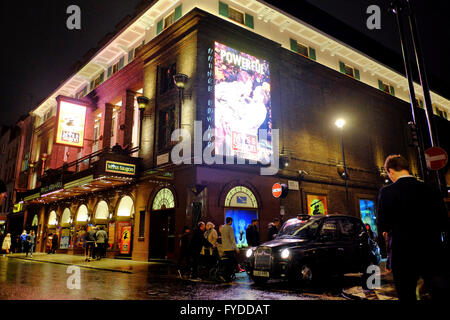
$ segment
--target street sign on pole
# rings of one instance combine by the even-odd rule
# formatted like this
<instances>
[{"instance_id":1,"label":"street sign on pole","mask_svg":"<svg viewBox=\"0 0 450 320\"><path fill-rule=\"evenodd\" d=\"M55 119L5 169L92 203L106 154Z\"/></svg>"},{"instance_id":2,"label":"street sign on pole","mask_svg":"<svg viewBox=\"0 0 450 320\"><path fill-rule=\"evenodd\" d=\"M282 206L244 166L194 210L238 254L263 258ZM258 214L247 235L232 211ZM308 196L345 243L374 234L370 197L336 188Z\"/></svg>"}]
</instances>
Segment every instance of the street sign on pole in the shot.
<instances>
[{"instance_id":1,"label":"street sign on pole","mask_svg":"<svg viewBox=\"0 0 450 320\"><path fill-rule=\"evenodd\" d=\"M448 156L446 152L446 151L441 148L437 147L431 147L425 151L425 157L427 166L429 170L438 170L446 166L446 165L448 161Z\"/></svg>"}]
</instances>

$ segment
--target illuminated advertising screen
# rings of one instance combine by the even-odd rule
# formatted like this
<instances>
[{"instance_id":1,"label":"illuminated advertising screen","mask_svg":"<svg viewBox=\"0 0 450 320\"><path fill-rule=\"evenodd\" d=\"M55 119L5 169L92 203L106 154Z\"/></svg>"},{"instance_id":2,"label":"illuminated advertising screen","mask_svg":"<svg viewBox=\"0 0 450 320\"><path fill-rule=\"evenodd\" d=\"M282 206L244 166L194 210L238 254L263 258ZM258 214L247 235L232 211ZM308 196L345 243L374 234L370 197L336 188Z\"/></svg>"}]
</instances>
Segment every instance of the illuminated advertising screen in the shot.
<instances>
[{"instance_id":1,"label":"illuminated advertising screen","mask_svg":"<svg viewBox=\"0 0 450 320\"><path fill-rule=\"evenodd\" d=\"M374 201L365 199L361 199L359 200L361 219L364 224L368 224L375 235L376 237L377 233L377 227L375 211L375 205Z\"/></svg>"},{"instance_id":2,"label":"illuminated advertising screen","mask_svg":"<svg viewBox=\"0 0 450 320\"><path fill-rule=\"evenodd\" d=\"M263 162L271 162L272 152L271 140L272 134L271 98L270 91L270 75L268 62L216 42L214 55L215 79L214 93L215 97L215 154L235 156L239 158ZM266 129L267 135L260 135L259 129Z\"/></svg>"},{"instance_id":3,"label":"illuminated advertising screen","mask_svg":"<svg viewBox=\"0 0 450 320\"><path fill-rule=\"evenodd\" d=\"M317 215L321 214L322 215L326 215L328 214L327 205L327 200L325 195L318 195L308 194L307 196L307 200L308 214L311 215Z\"/></svg>"},{"instance_id":4,"label":"illuminated advertising screen","mask_svg":"<svg viewBox=\"0 0 450 320\"><path fill-rule=\"evenodd\" d=\"M58 109L56 143L76 147L83 147L85 126L86 110L86 106L81 105L61 100L60 99Z\"/></svg>"}]
</instances>

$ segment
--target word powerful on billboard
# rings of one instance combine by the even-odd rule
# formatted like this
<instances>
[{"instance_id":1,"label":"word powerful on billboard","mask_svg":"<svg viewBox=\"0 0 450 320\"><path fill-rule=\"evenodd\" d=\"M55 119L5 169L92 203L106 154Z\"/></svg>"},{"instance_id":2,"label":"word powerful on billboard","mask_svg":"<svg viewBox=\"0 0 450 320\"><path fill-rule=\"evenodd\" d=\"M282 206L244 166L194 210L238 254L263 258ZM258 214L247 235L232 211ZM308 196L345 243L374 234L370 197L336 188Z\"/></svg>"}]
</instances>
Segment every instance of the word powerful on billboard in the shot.
<instances>
[{"instance_id":1,"label":"word powerful on billboard","mask_svg":"<svg viewBox=\"0 0 450 320\"><path fill-rule=\"evenodd\" d=\"M271 99L270 90L270 75L268 62L250 55L215 42L215 61L214 65L215 83L214 89L215 95L215 153L219 155L236 156L240 158L262 162L270 162L273 152L271 143L272 133ZM260 129L267 129L267 135L263 138L259 134Z\"/></svg>"}]
</instances>

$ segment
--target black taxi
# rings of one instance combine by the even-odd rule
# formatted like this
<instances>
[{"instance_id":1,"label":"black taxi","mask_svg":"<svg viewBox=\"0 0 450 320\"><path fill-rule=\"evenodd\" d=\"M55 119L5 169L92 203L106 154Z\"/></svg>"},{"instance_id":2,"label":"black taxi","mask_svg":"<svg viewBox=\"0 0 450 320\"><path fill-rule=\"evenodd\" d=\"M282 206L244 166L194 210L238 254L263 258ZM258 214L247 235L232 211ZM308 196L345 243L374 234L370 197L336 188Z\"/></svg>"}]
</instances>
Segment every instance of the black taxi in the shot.
<instances>
[{"instance_id":1,"label":"black taxi","mask_svg":"<svg viewBox=\"0 0 450 320\"><path fill-rule=\"evenodd\" d=\"M253 281L258 283L267 281L272 278L312 281L326 274L364 273L369 265L380 263L381 257L378 245L370 237L362 221L355 217L344 215L321 215L311 216L305 215L285 221L275 239L257 247L249 248L246 252L245 267L246 271Z\"/></svg>"}]
</instances>

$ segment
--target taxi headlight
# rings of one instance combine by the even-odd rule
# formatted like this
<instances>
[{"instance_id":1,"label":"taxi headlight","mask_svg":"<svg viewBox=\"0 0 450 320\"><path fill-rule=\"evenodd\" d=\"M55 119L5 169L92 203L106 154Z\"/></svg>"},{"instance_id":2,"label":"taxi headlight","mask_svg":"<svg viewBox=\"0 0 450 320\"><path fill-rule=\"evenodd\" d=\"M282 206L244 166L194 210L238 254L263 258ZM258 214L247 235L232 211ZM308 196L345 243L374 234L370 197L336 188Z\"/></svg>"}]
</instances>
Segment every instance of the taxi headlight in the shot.
<instances>
[{"instance_id":1,"label":"taxi headlight","mask_svg":"<svg viewBox=\"0 0 450 320\"><path fill-rule=\"evenodd\" d=\"M290 253L291 252L287 249L285 249L281 251L281 258L283 259L287 259L289 257Z\"/></svg>"},{"instance_id":2,"label":"taxi headlight","mask_svg":"<svg viewBox=\"0 0 450 320\"><path fill-rule=\"evenodd\" d=\"M246 252L246 257L249 258L252 256L253 250L252 249L248 249Z\"/></svg>"}]
</instances>

